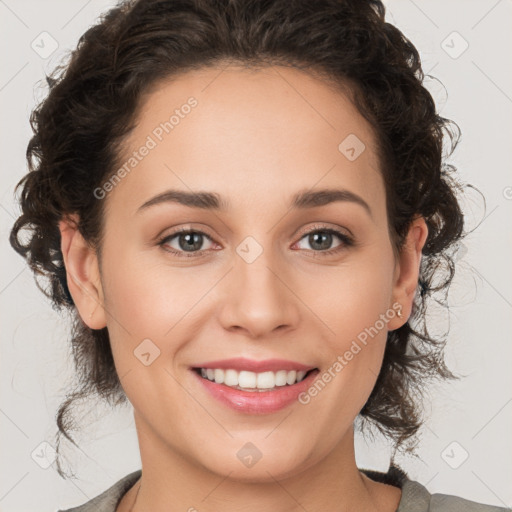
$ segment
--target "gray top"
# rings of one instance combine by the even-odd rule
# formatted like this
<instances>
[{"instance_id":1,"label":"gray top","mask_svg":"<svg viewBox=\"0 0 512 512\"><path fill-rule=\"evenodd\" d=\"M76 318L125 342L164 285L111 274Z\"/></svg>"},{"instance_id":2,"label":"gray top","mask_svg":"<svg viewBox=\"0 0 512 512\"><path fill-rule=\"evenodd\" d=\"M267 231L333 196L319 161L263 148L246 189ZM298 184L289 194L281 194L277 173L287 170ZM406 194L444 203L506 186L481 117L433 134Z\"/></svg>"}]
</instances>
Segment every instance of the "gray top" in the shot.
<instances>
[{"instance_id":1,"label":"gray top","mask_svg":"<svg viewBox=\"0 0 512 512\"><path fill-rule=\"evenodd\" d=\"M415 481L410 480L404 472L395 466L391 466L388 473L384 473L363 469L359 470L372 479L381 482L400 487L402 491L402 495L397 512L510 512L510 509L481 504L451 495L439 494L430 494L423 485ZM140 478L142 470L137 470L125 476L99 495L80 506L64 510L59 510L56 512L114 512L122 497L135 483Z\"/></svg>"}]
</instances>

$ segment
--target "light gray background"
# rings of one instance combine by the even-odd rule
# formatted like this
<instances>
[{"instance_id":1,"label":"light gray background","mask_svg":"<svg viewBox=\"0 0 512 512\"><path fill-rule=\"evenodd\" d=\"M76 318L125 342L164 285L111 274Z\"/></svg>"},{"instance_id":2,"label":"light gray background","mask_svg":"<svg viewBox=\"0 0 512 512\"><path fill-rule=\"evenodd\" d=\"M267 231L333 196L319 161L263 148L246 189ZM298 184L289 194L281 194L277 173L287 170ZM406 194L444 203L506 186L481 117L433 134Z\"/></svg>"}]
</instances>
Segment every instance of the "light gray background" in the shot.
<instances>
[{"instance_id":1,"label":"light gray background","mask_svg":"<svg viewBox=\"0 0 512 512\"><path fill-rule=\"evenodd\" d=\"M425 72L436 76L447 90L431 79L427 83L444 116L455 120L462 129L462 139L450 162L457 166L463 179L476 185L485 195L488 207L484 213L479 195L469 194L465 207L471 227L484 218L479 228L465 241L458 262L460 271L451 289L450 337L446 356L453 370L468 375L465 379L430 388L431 401L427 406L428 420L422 431L419 458L400 458L403 469L433 492L443 492L490 504L512 507L512 374L511 370L512 250L512 148L512 68L510 64L512 5L511 0L421 0L388 0L388 19L408 36L420 51ZM86 430L77 438L82 451L66 447L64 453L75 470L77 480L64 480L55 472L55 462L44 470L35 460L43 442L54 444L55 414L73 371L69 353L66 319L55 312L36 287L25 262L9 247L8 235L18 211L13 199L13 187L26 171L24 155L31 132L28 123L29 112L43 93L36 85L73 46L99 14L115 2L104 0L0 0L1 66L0 70L1 146L1 238L0 298L2 315L0 433L0 512L51 511L80 504L96 495L133 470L140 468L140 458L130 406L113 414L100 406L84 409ZM378 437L373 444L357 437L358 466L387 470L388 450ZM52 55L44 59L30 47L34 39L42 51L41 32L47 31L59 46ZM447 320L441 316L436 322L441 331ZM458 56L466 40L468 49ZM43 48L51 48L47 37Z\"/></svg>"}]
</instances>

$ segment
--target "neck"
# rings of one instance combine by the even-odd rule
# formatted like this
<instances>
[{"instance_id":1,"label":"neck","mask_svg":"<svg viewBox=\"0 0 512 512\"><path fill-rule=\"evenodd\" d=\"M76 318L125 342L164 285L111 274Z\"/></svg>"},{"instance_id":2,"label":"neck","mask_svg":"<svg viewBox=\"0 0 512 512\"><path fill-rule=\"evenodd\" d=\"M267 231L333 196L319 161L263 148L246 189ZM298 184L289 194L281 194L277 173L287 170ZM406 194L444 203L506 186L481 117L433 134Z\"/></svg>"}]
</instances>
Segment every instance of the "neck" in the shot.
<instances>
[{"instance_id":1,"label":"neck","mask_svg":"<svg viewBox=\"0 0 512 512\"><path fill-rule=\"evenodd\" d=\"M264 481L250 482L233 479L230 473L224 475L212 472L169 447L140 420L136 418L142 465L142 477L132 488L118 508L118 512L133 508L133 512L151 510L155 512L193 511L210 512L216 511L231 512L239 511L250 512L269 508L276 512L305 511L311 512L330 510L342 511L357 510L395 511L401 495L400 489L372 481L359 472L355 460L353 427L349 430L338 445L323 459L298 473L276 477L267 472L268 476Z\"/></svg>"}]
</instances>

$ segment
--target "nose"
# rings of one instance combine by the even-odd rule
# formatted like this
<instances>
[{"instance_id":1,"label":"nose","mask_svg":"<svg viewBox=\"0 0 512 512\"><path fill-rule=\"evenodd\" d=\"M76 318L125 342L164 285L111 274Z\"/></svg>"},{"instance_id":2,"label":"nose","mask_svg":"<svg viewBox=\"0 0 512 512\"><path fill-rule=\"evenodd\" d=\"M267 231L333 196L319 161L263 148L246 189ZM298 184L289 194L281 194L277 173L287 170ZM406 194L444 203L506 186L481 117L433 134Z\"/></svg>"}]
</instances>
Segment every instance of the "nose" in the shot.
<instances>
[{"instance_id":1,"label":"nose","mask_svg":"<svg viewBox=\"0 0 512 512\"><path fill-rule=\"evenodd\" d=\"M293 291L294 287L290 277L291 273L283 269L285 262L278 262L270 256L270 250L265 250L252 262L236 255L233 269L229 272L224 292L220 314L220 322L226 330L243 332L251 338L267 338L277 331L281 332L296 329L300 315L299 307L300 301Z\"/></svg>"}]
</instances>

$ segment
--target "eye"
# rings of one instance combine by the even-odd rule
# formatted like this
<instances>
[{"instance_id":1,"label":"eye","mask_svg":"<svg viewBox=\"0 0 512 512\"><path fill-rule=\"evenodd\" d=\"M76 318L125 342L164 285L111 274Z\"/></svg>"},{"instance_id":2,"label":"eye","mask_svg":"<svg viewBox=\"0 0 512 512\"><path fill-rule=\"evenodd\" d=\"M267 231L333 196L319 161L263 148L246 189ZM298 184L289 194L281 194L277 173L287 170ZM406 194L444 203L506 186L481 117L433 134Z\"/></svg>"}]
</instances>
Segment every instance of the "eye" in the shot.
<instances>
[{"instance_id":1,"label":"eye","mask_svg":"<svg viewBox=\"0 0 512 512\"><path fill-rule=\"evenodd\" d=\"M174 233L166 236L157 243L167 251L181 257L192 257L200 255L207 250L203 248L205 239L206 239L213 243L210 237L205 233L201 231L184 228L181 228Z\"/></svg>"},{"instance_id":2,"label":"eye","mask_svg":"<svg viewBox=\"0 0 512 512\"><path fill-rule=\"evenodd\" d=\"M172 233L167 235L158 241L158 245L168 252L180 257L202 257L211 247L204 248L205 241L208 241L215 246L210 236L201 231L188 228L181 228ZM335 229L323 226L315 226L302 236L302 238L295 245L301 244L304 239L310 245L311 249L305 249L323 256L327 256L341 251L346 248L354 245L354 240L348 235ZM336 238L340 242L333 248L331 247Z\"/></svg>"},{"instance_id":3,"label":"eye","mask_svg":"<svg viewBox=\"0 0 512 512\"><path fill-rule=\"evenodd\" d=\"M300 244L303 239L310 245L312 251L321 253L323 255L329 255L340 251L347 247L354 245L353 239L348 235L335 229L321 226L316 226L307 232L295 245ZM339 242L334 248L331 247L336 238L338 238Z\"/></svg>"}]
</instances>

